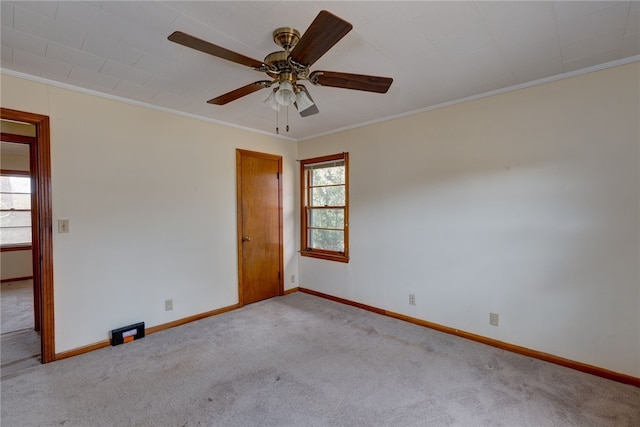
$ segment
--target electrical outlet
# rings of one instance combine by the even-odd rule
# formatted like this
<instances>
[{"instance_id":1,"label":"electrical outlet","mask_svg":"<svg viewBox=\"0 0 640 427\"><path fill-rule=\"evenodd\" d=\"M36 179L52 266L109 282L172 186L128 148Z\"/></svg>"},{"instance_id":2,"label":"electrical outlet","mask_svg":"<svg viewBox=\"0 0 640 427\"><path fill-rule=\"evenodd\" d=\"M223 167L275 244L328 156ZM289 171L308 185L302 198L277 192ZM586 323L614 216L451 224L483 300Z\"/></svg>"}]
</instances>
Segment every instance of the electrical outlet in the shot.
<instances>
[{"instance_id":1,"label":"electrical outlet","mask_svg":"<svg viewBox=\"0 0 640 427\"><path fill-rule=\"evenodd\" d=\"M409 303L410 305L414 305L414 306L416 305L415 296L414 294L409 294Z\"/></svg>"},{"instance_id":2,"label":"electrical outlet","mask_svg":"<svg viewBox=\"0 0 640 427\"><path fill-rule=\"evenodd\" d=\"M168 299L166 300L165 301L165 311L172 311L173 309L173 301L172 299Z\"/></svg>"},{"instance_id":3,"label":"electrical outlet","mask_svg":"<svg viewBox=\"0 0 640 427\"><path fill-rule=\"evenodd\" d=\"M490 313L490 316L489 321L490 325L498 327L499 325L499 315L496 313Z\"/></svg>"},{"instance_id":4,"label":"electrical outlet","mask_svg":"<svg viewBox=\"0 0 640 427\"><path fill-rule=\"evenodd\" d=\"M290 280L293 285L296 281L296 277L295 275L291 275Z\"/></svg>"}]
</instances>

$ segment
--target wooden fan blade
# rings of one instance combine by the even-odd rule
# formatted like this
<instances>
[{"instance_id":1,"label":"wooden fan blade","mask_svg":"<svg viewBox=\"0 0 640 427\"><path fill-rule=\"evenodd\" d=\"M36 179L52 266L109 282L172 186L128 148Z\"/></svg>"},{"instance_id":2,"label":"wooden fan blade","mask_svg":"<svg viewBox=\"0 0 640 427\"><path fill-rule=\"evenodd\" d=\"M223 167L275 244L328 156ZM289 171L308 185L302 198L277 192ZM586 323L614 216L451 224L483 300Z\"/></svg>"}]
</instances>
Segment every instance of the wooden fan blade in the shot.
<instances>
[{"instance_id":1,"label":"wooden fan blade","mask_svg":"<svg viewBox=\"0 0 640 427\"><path fill-rule=\"evenodd\" d=\"M313 64L352 29L352 24L338 17L327 11L323 10L317 16L290 53L289 58L297 63L305 66L309 66Z\"/></svg>"},{"instance_id":2,"label":"wooden fan blade","mask_svg":"<svg viewBox=\"0 0 640 427\"><path fill-rule=\"evenodd\" d=\"M313 105L302 111L298 111L301 117L306 117L319 113L317 106L314 101L306 87L304 85L298 84L297 86L303 90L311 101L313 102ZM296 107L297 110L298 108L297 103L293 103Z\"/></svg>"},{"instance_id":3,"label":"wooden fan blade","mask_svg":"<svg viewBox=\"0 0 640 427\"><path fill-rule=\"evenodd\" d=\"M393 78L365 75L326 71L315 71L309 76L309 80L314 84L322 86L327 86L372 92L381 93L386 93L393 81Z\"/></svg>"},{"instance_id":4,"label":"wooden fan blade","mask_svg":"<svg viewBox=\"0 0 640 427\"><path fill-rule=\"evenodd\" d=\"M270 81L258 81L219 96L206 102L215 105L223 105L264 88L271 86L272 82Z\"/></svg>"},{"instance_id":5,"label":"wooden fan blade","mask_svg":"<svg viewBox=\"0 0 640 427\"><path fill-rule=\"evenodd\" d=\"M224 48L179 31L176 31L168 37L168 40L205 53L233 62L255 68L260 68L264 65L262 62Z\"/></svg>"}]
</instances>

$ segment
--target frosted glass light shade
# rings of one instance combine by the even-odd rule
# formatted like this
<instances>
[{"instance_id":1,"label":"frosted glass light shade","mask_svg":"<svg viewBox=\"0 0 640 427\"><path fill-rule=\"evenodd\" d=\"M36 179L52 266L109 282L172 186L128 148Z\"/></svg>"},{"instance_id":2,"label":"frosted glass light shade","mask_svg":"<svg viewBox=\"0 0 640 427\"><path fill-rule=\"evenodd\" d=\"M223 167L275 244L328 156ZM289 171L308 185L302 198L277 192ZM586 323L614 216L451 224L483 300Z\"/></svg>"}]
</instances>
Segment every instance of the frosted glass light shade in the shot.
<instances>
[{"instance_id":1,"label":"frosted glass light shade","mask_svg":"<svg viewBox=\"0 0 640 427\"><path fill-rule=\"evenodd\" d=\"M269 96L262 102L266 105L274 109L274 110L278 110L279 106L276 100L276 94L275 90L271 90Z\"/></svg>"},{"instance_id":2,"label":"frosted glass light shade","mask_svg":"<svg viewBox=\"0 0 640 427\"><path fill-rule=\"evenodd\" d=\"M314 104L311 100L307 95L307 94L304 90L300 90L296 95L296 101L298 109L301 112L314 105Z\"/></svg>"},{"instance_id":3,"label":"frosted glass light shade","mask_svg":"<svg viewBox=\"0 0 640 427\"><path fill-rule=\"evenodd\" d=\"M277 103L283 106L288 106L292 104L296 101L296 96L294 92L292 84L287 81L283 81L285 82L280 83L279 87L275 95L275 100L276 98Z\"/></svg>"}]
</instances>

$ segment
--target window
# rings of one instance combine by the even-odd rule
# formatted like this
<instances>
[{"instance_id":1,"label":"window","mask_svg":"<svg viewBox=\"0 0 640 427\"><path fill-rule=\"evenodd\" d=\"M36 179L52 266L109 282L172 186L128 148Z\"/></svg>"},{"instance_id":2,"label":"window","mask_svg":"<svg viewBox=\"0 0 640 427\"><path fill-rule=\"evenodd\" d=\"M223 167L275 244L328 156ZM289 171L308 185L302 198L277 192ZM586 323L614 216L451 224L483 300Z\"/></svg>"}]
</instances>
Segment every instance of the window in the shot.
<instances>
[{"instance_id":1,"label":"window","mask_svg":"<svg viewBox=\"0 0 640 427\"><path fill-rule=\"evenodd\" d=\"M28 172L5 172L4 170L0 176L0 246L4 248L11 247L23 247L31 245L31 180Z\"/></svg>"},{"instance_id":2,"label":"window","mask_svg":"<svg viewBox=\"0 0 640 427\"><path fill-rule=\"evenodd\" d=\"M301 161L301 255L344 262L349 262L348 241L348 153L339 154L309 159Z\"/></svg>"}]
</instances>

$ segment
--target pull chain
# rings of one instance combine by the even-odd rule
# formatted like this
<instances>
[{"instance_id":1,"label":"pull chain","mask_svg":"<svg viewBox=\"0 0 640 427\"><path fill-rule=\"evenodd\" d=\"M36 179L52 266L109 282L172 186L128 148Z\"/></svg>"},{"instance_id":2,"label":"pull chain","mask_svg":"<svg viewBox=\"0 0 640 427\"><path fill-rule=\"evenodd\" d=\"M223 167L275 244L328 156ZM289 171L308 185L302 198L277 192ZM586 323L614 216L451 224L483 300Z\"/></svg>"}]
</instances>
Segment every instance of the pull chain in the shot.
<instances>
[{"instance_id":1,"label":"pull chain","mask_svg":"<svg viewBox=\"0 0 640 427\"><path fill-rule=\"evenodd\" d=\"M279 134L279 111L280 107L279 105L277 109L276 107L276 134ZM286 132L289 132L290 127L289 126L289 109L287 105L286 110Z\"/></svg>"}]
</instances>

